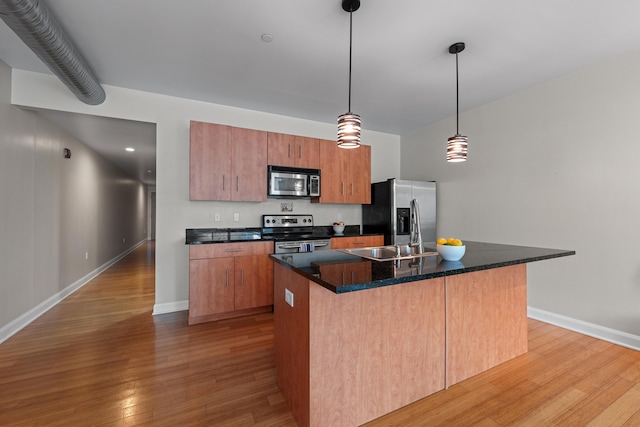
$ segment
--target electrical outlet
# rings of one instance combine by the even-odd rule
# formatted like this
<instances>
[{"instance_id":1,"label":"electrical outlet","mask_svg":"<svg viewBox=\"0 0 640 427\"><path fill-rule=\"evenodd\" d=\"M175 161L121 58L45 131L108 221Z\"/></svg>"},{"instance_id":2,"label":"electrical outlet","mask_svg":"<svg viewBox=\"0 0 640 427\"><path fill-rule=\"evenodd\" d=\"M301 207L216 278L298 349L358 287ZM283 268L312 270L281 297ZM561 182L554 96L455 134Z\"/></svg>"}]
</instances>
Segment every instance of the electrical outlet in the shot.
<instances>
[{"instance_id":1,"label":"electrical outlet","mask_svg":"<svg viewBox=\"0 0 640 427\"><path fill-rule=\"evenodd\" d=\"M285 288L285 301L292 307L294 307L294 294L289 289Z\"/></svg>"},{"instance_id":2,"label":"electrical outlet","mask_svg":"<svg viewBox=\"0 0 640 427\"><path fill-rule=\"evenodd\" d=\"M89 258L89 252L87 252L89 251L85 252L85 260L88 260Z\"/></svg>"},{"instance_id":3,"label":"electrical outlet","mask_svg":"<svg viewBox=\"0 0 640 427\"><path fill-rule=\"evenodd\" d=\"M125 243L126 242L126 238L124 236L122 239L122 243Z\"/></svg>"},{"instance_id":4,"label":"electrical outlet","mask_svg":"<svg viewBox=\"0 0 640 427\"><path fill-rule=\"evenodd\" d=\"M233 216L233 221L236 222L240 221L240 214L238 213L234 213Z\"/></svg>"},{"instance_id":5,"label":"electrical outlet","mask_svg":"<svg viewBox=\"0 0 640 427\"><path fill-rule=\"evenodd\" d=\"M214 216L214 221L219 222L221 220L220 213L215 213Z\"/></svg>"},{"instance_id":6,"label":"electrical outlet","mask_svg":"<svg viewBox=\"0 0 640 427\"><path fill-rule=\"evenodd\" d=\"M340 221L342 220L342 216L341 212L338 212L337 215L337 220Z\"/></svg>"}]
</instances>

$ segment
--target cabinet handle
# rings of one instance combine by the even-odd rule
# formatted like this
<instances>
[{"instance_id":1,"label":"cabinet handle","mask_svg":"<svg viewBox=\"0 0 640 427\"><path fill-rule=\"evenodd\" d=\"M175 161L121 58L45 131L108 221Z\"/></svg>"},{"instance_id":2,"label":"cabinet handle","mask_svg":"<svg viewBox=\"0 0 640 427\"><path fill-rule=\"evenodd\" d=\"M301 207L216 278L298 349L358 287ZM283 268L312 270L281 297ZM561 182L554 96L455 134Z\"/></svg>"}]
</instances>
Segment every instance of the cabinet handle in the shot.
<instances>
[{"instance_id":1,"label":"cabinet handle","mask_svg":"<svg viewBox=\"0 0 640 427\"><path fill-rule=\"evenodd\" d=\"M341 184L341 194L343 195L345 194L344 183L343 181Z\"/></svg>"},{"instance_id":2,"label":"cabinet handle","mask_svg":"<svg viewBox=\"0 0 640 427\"><path fill-rule=\"evenodd\" d=\"M292 151L291 147L291 143L289 143L288 146L288 157L291 158Z\"/></svg>"},{"instance_id":3,"label":"cabinet handle","mask_svg":"<svg viewBox=\"0 0 640 427\"><path fill-rule=\"evenodd\" d=\"M236 176L236 184L237 190L239 193L239 176Z\"/></svg>"},{"instance_id":4,"label":"cabinet handle","mask_svg":"<svg viewBox=\"0 0 640 427\"><path fill-rule=\"evenodd\" d=\"M342 271L342 275L341 284L344 285L344 271Z\"/></svg>"},{"instance_id":5,"label":"cabinet handle","mask_svg":"<svg viewBox=\"0 0 640 427\"><path fill-rule=\"evenodd\" d=\"M352 244L357 245L362 245L365 243L361 241L362 242L352 242Z\"/></svg>"},{"instance_id":6,"label":"cabinet handle","mask_svg":"<svg viewBox=\"0 0 640 427\"><path fill-rule=\"evenodd\" d=\"M244 268L242 268L241 271L241 285L244 285Z\"/></svg>"},{"instance_id":7,"label":"cabinet handle","mask_svg":"<svg viewBox=\"0 0 640 427\"><path fill-rule=\"evenodd\" d=\"M354 185L355 184L351 183L351 194L353 197L354 193Z\"/></svg>"},{"instance_id":8,"label":"cabinet handle","mask_svg":"<svg viewBox=\"0 0 640 427\"><path fill-rule=\"evenodd\" d=\"M239 252L243 252L243 249L226 249L225 252L231 252L229 253Z\"/></svg>"},{"instance_id":9,"label":"cabinet handle","mask_svg":"<svg viewBox=\"0 0 640 427\"><path fill-rule=\"evenodd\" d=\"M226 178L225 180L225 176L223 173L223 192L225 189L225 184Z\"/></svg>"},{"instance_id":10,"label":"cabinet handle","mask_svg":"<svg viewBox=\"0 0 640 427\"><path fill-rule=\"evenodd\" d=\"M229 288L228 287L229 283L229 271L230 270L226 269L226 282L225 287Z\"/></svg>"},{"instance_id":11,"label":"cabinet handle","mask_svg":"<svg viewBox=\"0 0 640 427\"><path fill-rule=\"evenodd\" d=\"M299 158L302 159L303 155L303 151L302 144L300 144L299 147Z\"/></svg>"},{"instance_id":12,"label":"cabinet handle","mask_svg":"<svg viewBox=\"0 0 640 427\"><path fill-rule=\"evenodd\" d=\"M355 280L354 279L354 273L355 272L351 271L351 284L354 284Z\"/></svg>"}]
</instances>

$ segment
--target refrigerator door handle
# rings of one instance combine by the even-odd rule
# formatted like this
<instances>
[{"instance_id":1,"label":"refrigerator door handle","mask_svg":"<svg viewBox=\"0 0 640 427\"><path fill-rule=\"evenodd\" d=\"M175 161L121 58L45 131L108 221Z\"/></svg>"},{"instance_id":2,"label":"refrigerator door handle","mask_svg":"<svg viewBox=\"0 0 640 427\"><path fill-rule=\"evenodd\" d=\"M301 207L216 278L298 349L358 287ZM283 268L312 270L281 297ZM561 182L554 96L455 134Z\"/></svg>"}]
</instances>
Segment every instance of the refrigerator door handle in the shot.
<instances>
[{"instance_id":1,"label":"refrigerator door handle","mask_svg":"<svg viewBox=\"0 0 640 427\"><path fill-rule=\"evenodd\" d=\"M421 231L420 216L420 211L418 201L414 198L411 202L410 207L411 211L410 234L410 246L418 246L418 253L423 253L423 244Z\"/></svg>"}]
</instances>

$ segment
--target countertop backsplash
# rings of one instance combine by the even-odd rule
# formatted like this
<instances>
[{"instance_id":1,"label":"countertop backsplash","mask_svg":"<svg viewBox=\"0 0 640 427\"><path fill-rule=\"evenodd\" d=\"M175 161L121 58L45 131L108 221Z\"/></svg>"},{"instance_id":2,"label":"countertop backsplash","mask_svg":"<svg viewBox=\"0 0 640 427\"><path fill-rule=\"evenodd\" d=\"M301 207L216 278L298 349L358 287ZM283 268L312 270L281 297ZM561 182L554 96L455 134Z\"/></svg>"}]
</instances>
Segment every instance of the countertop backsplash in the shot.
<instances>
[{"instance_id":1,"label":"countertop backsplash","mask_svg":"<svg viewBox=\"0 0 640 427\"><path fill-rule=\"evenodd\" d=\"M192 203L194 210L189 224L185 224L185 228L228 228L261 227L262 215L267 214L309 214L314 216L314 226L330 226L337 221L342 221L347 225L362 224L361 205L339 204L326 204L312 203L307 199L269 199L265 202L258 203L248 202L198 202ZM234 216L237 212L239 221L234 221Z\"/></svg>"}]
</instances>

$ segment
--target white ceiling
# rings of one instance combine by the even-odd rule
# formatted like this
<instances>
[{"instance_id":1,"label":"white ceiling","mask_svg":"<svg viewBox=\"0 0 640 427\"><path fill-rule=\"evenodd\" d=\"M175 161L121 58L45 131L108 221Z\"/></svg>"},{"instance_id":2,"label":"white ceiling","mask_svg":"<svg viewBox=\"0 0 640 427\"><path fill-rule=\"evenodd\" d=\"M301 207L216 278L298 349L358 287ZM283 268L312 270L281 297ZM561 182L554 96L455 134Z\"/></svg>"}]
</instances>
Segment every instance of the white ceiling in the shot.
<instances>
[{"instance_id":1,"label":"white ceiling","mask_svg":"<svg viewBox=\"0 0 640 427\"><path fill-rule=\"evenodd\" d=\"M330 123L347 110L348 87L349 15L341 9L341 0L224 0L111 0L107 1L43 0L104 84L206 101ZM640 0L483 0L406 0L399 2L384 0L361 0L363 6L353 14L353 67L352 110L362 116L363 129L402 134L455 114L455 57L447 52L449 45L462 40L468 48L460 54L460 111L476 107L608 58L640 48ZM5 25L0 21L0 58L14 68L50 73ZM265 44L260 35L270 34L274 41Z\"/></svg>"}]
</instances>

